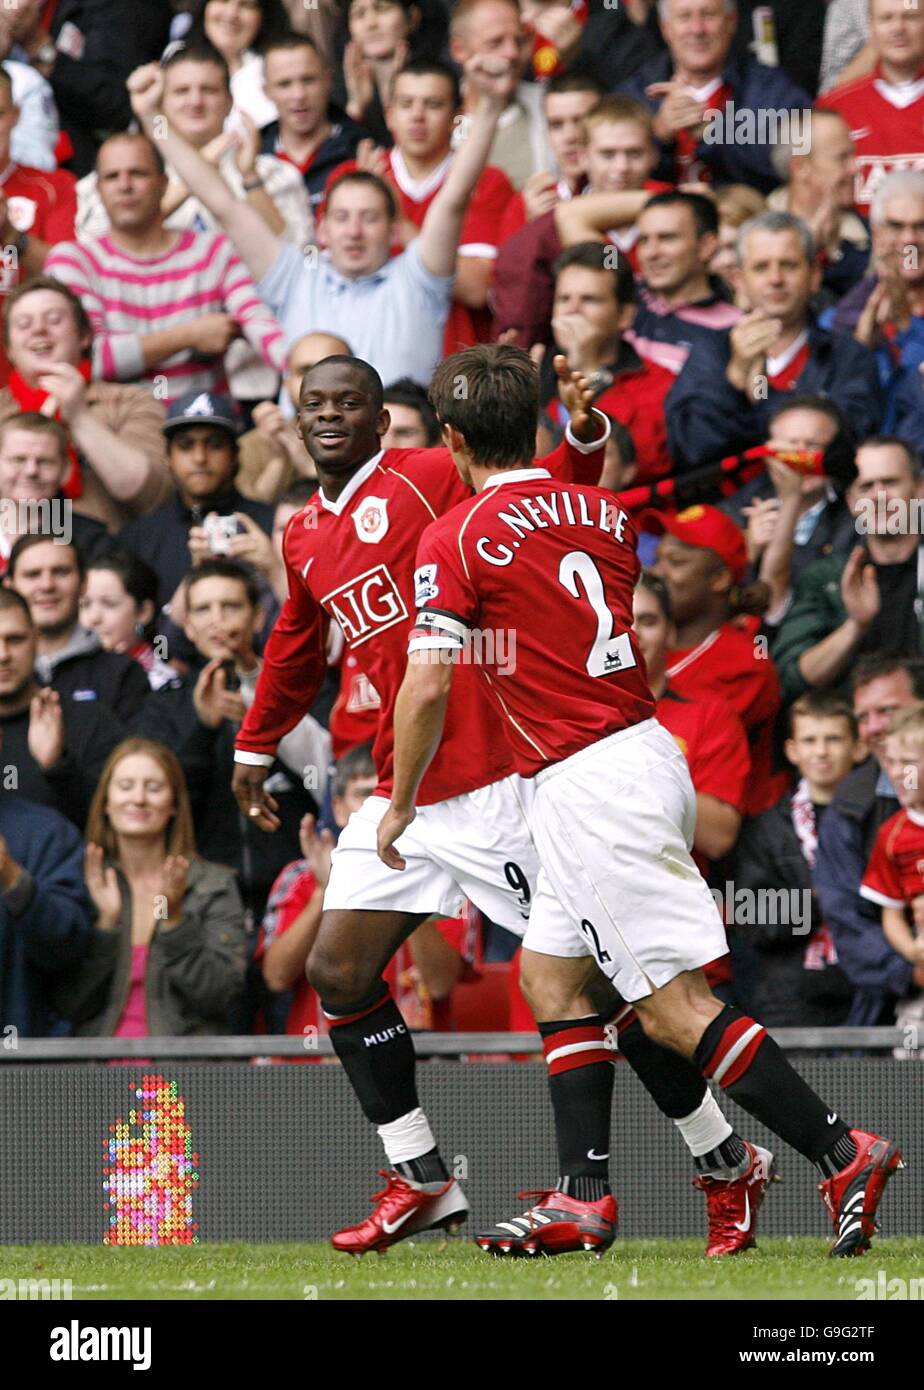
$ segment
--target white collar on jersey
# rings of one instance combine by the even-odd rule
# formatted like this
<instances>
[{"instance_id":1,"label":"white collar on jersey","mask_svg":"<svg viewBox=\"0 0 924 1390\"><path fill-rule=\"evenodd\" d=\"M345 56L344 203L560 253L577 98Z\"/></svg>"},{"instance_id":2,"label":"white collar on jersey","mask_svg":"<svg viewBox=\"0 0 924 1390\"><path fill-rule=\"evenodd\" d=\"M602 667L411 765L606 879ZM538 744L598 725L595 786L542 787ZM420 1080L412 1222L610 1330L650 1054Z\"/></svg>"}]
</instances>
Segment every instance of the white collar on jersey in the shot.
<instances>
[{"instance_id":1,"label":"white collar on jersey","mask_svg":"<svg viewBox=\"0 0 924 1390\"><path fill-rule=\"evenodd\" d=\"M552 478L548 470L540 468L533 469L523 469L507 470L493 475L485 481L484 487L495 486L510 482L518 482Z\"/></svg>"},{"instance_id":2,"label":"white collar on jersey","mask_svg":"<svg viewBox=\"0 0 924 1390\"><path fill-rule=\"evenodd\" d=\"M908 817L916 826L924 826L924 813L914 808L909 808L905 808Z\"/></svg>"},{"instance_id":3,"label":"white collar on jersey","mask_svg":"<svg viewBox=\"0 0 924 1390\"><path fill-rule=\"evenodd\" d=\"M421 179L414 179L399 149L396 145L390 152L390 160L393 177L400 190L415 202L422 202L442 185L454 158L452 151L427 175Z\"/></svg>"},{"instance_id":4,"label":"white collar on jersey","mask_svg":"<svg viewBox=\"0 0 924 1390\"><path fill-rule=\"evenodd\" d=\"M344 510L358 490L372 474L384 456L385 450L381 450L356 472L341 492L335 502L325 496L323 489L319 489L318 494L320 505L326 510L335 515L340 515Z\"/></svg>"},{"instance_id":5,"label":"white collar on jersey","mask_svg":"<svg viewBox=\"0 0 924 1390\"><path fill-rule=\"evenodd\" d=\"M903 110L917 102L924 93L924 77L919 77L910 81L898 84L888 82L884 77L875 78L874 85L876 89L893 107Z\"/></svg>"}]
</instances>

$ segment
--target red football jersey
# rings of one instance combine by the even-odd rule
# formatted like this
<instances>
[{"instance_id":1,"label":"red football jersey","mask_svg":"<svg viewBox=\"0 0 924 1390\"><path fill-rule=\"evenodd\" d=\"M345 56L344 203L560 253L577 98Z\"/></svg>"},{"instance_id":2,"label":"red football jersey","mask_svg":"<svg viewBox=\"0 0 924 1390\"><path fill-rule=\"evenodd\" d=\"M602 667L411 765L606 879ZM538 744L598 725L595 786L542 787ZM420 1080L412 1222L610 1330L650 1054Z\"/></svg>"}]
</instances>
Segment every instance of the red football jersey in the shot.
<instances>
[{"instance_id":1,"label":"red football jersey","mask_svg":"<svg viewBox=\"0 0 924 1390\"><path fill-rule=\"evenodd\" d=\"M59 242L74 240L77 205L75 176L65 170L44 171L24 166L11 165L5 175L0 175L0 188L7 201L11 223L17 231L30 234L52 246Z\"/></svg>"},{"instance_id":2,"label":"red football jersey","mask_svg":"<svg viewBox=\"0 0 924 1390\"><path fill-rule=\"evenodd\" d=\"M906 807L891 817L880 827L860 889L861 896L882 906L903 907L910 904L914 898L924 893L924 813Z\"/></svg>"},{"instance_id":3,"label":"red football jersey","mask_svg":"<svg viewBox=\"0 0 924 1390\"><path fill-rule=\"evenodd\" d=\"M789 783L786 774L774 775L772 771L773 749L773 727L781 702L779 681L773 661L756 645L751 632L727 622L691 650L669 652L667 674L671 686L677 693L694 700L709 697L715 697L738 714L748 735L752 766L745 811L754 816L774 804Z\"/></svg>"},{"instance_id":4,"label":"red football jersey","mask_svg":"<svg viewBox=\"0 0 924 1390\"><path fill-rule=\"evenodd\" d=\"M280 740L311 706L325 673L327 627L332 618L383 704L373 750L381 795L390 795L393 755L393 710L406 666L407 641L414 618L414 556L422 533L432 521L470 496L446 449L390 449L375 456L359 469L334 503L319 492L289 521L282 541L290 591L269 638L253 702L239 731L235 747L245 753L270 756ZM455 684L442 743L422 785L418 805L445 800L494 782L512 772L511 754L493 732L487 695L477 672L469 668ZM566 442L545 461L555 474L580 477L602 468L603 441L592 449L577 449Z\"/></svg>"},{"instance_id":5,"label":"red football jersey","mask_svg":"<svg viewBox=\"0 0 924 1390\"><path fill-rule=\"evenodd\" d=\"M632 633L632 599L639 572L634 526L607 490L561 484L542 468L497 473L479 495L428 526L419 546L416 586L419 611L409 650L451 646L462 654L452 691L468 671L480 672L495 699L519 772L527 777L603 738L654 715L654 703Z\"/></svg>"},{"instance_id":6,"label":"red football jersey","mask_svg":"<svg viewBox=\"0 0 924 1390\"><path fill-rule=\"evenodd\" d=\"M381 707L381 700L359 663L355 655L345 651L342 662L340 689L331 711L329 723L334 758L338 760L352 749L375 739Z\"/></svg>"},{"instance_id":7,"label":"red football jersey","mask_svg":"<svg viewBox=\"0 0 924 1390\"><path fill-rule=\"evenodd\" d=\"M689 699L669 686L656 704L656 717L673 736L687 760L695 792L712 796L731 805L739 812L744 813L751 765L747 736L740 719L727 704L713 698Z\"/></svg>"},{"instance_id":8,"label":"red football jersey","mask_svg":"<svg viewBox=\"0 0 924 1390\"><path fill-rule=\"evenodd\" d=\"M888 83L878 65L871 75L843 85L819 98L817 106L837 110L849 124L856 150L855 203L862 212L868 210L879 184L888 173L898 170L924 170L924 72L915 82L898 86Z\"/></svg>"}]
</instances>

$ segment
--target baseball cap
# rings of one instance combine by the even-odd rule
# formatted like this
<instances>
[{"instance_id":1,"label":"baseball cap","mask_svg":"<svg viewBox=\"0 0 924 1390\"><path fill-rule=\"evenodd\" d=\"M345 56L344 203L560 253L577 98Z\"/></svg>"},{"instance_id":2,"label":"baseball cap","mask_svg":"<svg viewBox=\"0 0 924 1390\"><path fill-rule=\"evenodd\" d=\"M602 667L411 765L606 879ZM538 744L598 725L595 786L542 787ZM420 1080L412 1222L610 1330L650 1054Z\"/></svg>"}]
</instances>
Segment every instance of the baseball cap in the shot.
<instances>
[{"instance_id":1,"label":"baseball cap","mask_svg":"<svg viewBox=\"0 0 924 1390\"><path fill-rule=\"evenodd\" d=\"M169 405L163 431L167 436L180 427L196 424L208 424L220 426L236 436L240 433L237 408L228 395L204 391L190 393Z\"/></svg>"},{"instance_id":2,"label":"baseball cap","mask_svg":"<svg viewBox=\"0 0 924 1390\"><path fill-rule=\"evenodd\" d=\"M730 570L736 584L740 583L748 568L749 562L744 533L731 518L714 506L695 504L674 515L651 510L644 512L641 518L641 525L644 530L657 535L669 534L688 546L712 550Z\"/></svg>"}]
</instances>

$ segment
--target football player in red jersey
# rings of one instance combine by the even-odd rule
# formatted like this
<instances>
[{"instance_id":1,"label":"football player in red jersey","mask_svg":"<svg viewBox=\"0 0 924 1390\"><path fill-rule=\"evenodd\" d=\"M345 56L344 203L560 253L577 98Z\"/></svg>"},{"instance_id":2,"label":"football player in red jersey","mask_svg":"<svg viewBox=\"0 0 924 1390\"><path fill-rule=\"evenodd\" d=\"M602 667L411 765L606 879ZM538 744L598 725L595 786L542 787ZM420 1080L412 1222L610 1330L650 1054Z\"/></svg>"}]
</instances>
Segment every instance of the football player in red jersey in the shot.
<instances>
[{"instance_id":1,"label":"football player in red jersey","mask_svg":"<svg viewBox=\"0 0 924 1390\"><path fill-rule=\"evenodd\" d=\"M542 865L531 914L541 919L546 899L560 903L591 946L600 969L636 1011L648 1036L682 1054L747 1110L815 1164L834 1225L833 1255L857 1255L869 1247L885 1182L902 1164L897 1144L847 1125L803 1082L762 1026L713 996L701 968L724 950L724 931L711 895L690 855L697 805L685 759L670 734L653 718L655 708L632 629L632 599L639 572L634 529L627 515L603 489L561 483L531 463L536 404L535 372L520 350L475 348L436 369L430 395L461 478L478 494L428 526L418 550L418 614L409 645L410 660L395 709L393 798L377 829L380 856L394 869L406 867L396 843L414 822L417 790L439 742L455 678L487 655L486 636L516 636L516 661L502 674L497 661L481 664L521 777L533 780L533 795L523 802ZM542 623L535 623L537 593L542 595ZM749 1202L739 1224L748 1227L753 1218ZM487 398L503 409L485 410Z\"/></svg>"}]
</instances>

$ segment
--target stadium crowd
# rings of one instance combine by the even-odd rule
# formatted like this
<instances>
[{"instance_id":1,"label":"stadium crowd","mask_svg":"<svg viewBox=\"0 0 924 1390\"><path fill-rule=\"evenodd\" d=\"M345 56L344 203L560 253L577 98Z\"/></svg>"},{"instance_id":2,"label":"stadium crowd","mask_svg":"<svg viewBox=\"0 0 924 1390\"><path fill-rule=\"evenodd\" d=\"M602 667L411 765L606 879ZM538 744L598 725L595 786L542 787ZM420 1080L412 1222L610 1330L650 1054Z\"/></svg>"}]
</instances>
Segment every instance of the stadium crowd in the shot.
<instances>
[{"instance_id":1,"label":"stadium crowd","mask_svg":"<svg viewBox=\"0 0 924 1390\"><path fill-rule=\"evenodd\" d=\"M0 192L3 316L0 418L0 1024L28 1036L324 1031L325 1021L305 976L337 833L377 783L371 751L379 695L333 629L322 693L280 745L268 783L282 824L269 835L242 816L231 789L236 731L253 700L265 641L287 592L282 532L317 490L314 465L294 428L301 375L326 356L357 355L380 373L391 423L382 448L424 449L440 442L426 387L439 360L470 343L500 341L529 350L541 379L537 456L558 446L569 420L551 359L583 374L611 428L601 482L634 515L644 567L634 617L660 719L687 754L699 809L694 849L725 920L730 952L709 967L713 988L770 1027L924 1022L924 423L924 0L622 0L5 0L0 15ZM459 918L424 922L389 965L388 981L407 1023L415 1029L533 1029L516 981L516 938L468 906ZM520 81L501 109L480 76L493 56L516 63Z\"/></svg>"}]
</instances>

